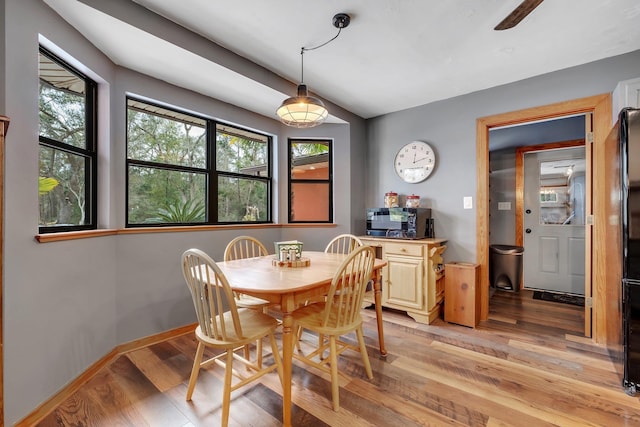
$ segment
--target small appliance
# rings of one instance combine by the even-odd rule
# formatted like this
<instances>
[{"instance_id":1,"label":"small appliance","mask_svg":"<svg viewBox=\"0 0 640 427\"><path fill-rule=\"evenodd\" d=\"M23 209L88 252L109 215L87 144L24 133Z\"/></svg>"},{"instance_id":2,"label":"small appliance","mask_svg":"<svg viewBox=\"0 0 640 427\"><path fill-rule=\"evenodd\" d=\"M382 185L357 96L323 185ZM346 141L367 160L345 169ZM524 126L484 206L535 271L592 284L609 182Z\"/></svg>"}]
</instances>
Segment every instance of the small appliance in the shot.
<instances>
[{"instance_id":1,"label":"small appliance","mask_svg":"<svg viewBox=\"0 0 640 427\"><path fill-rule=\"evenodd\" d=\"M367 208L366 230L366 234L370 236L386 237L391 238L416 239L435 238L433 218L431 216L431 209L425 208L415 208L398 207L394 208Z\"/></svg>"}]
</instances>

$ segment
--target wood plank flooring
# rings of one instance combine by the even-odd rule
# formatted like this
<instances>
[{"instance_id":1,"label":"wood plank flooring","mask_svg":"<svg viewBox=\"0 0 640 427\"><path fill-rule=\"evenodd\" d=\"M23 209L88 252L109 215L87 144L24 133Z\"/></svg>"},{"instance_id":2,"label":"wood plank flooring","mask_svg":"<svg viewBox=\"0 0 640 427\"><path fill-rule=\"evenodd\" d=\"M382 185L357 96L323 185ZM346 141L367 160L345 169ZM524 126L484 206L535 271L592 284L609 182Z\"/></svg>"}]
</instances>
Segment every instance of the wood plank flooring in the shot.
<instances>
[{"instance_id":1,"label":"wood plank flooring","mask_svg":"<svg viewBox=\"0 0 640 427\"><path fill-rule=\"evenodd\" d=\"M418 324L401 312L384 310L386 344L389 353L386 359L378 357L375 315L372 309L364 309L365 333L375 379L368 381L359 354L346 352L340 359L341 383L339 413L331 409L330 380L325 374L294 362L292 395L294 402L292 421L295 426L529 426L640 426L640 398L626 395L621 386L621 367L610 359L605 348L594 345L582 336L583 308L575 306L531 299L530 291L512 293L498 291L491 299L489 320L472 329L438 320L431 325ZM128 426L179 427L220 425L222 370L213 366L200 372L192 402L185 402L186 387L196 346L194 335L190 333L121 356L41 421L37 426ZM275 372L232 394L230 426L281 426L281 388ZM302 338L309 343L316 341L314 336L306 335Z\"/></svg>"}]
</instances>

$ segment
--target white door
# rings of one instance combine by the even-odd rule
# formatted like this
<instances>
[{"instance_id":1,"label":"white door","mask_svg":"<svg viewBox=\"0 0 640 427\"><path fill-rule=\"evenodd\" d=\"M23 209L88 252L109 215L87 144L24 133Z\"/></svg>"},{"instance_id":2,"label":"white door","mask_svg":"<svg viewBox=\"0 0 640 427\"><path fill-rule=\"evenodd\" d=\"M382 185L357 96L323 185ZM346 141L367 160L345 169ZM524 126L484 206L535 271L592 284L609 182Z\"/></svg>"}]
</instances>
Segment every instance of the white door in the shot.
<instances>
[{"instance_id":1,"label":"white door","mask_svg":"<svg viewBox=\"0 0 640 427\"><path fill-rule=\"evenodd\" d=\"M523 234L524 249L523 260L525 288L584 295L585 287L585 211L586 207L585 190L585 147L571 148L525 153L524 162L524 195Z\"/></svg>"}]
</instances>

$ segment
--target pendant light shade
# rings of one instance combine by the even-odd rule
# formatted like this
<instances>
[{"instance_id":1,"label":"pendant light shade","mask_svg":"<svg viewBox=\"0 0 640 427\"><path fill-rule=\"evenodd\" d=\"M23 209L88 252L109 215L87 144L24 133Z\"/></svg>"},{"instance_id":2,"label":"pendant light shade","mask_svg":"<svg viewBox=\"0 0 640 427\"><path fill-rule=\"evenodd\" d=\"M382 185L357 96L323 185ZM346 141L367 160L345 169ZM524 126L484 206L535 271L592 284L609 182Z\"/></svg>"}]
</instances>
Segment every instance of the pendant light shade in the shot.
<instances>
[{"instance_id":1,"label":"pendant light shade","mask_svg":"<svg viewBox=\"0 0 640 427\"><path fill-rule=\"evenodd\" d=\"M301 56L301 78L300 83L297 88L297 96L286 98L276 112L281 122L288 126L299 128L312 128L324 122L328 115L328 111L323 102L319 99L308 94L307 86L304 83L304 55L305 51L315 50L326 45L337 38L340 34L341 30L349 25L350 21L350 16L345 13L338 13L333 18L333 23L334 27L338 28L338 33L331 39L321 45L309 48L302 47L300 52Z\"/></svg>"},{"instance_id":2,"label":"pendant light shade","mask_svg":"<svg viewBox=\"0 0 640 427\"><path fill-rule=\"evenodd\" d=\"M315 97L308 95L307 86L304 84L299 84L297 91L297 96L285 99L276 112L282 122L289 126L299 128L309 128L314 127L324 122L328 115L328 111L321 100Z\"/></svg>"}]
</instances>

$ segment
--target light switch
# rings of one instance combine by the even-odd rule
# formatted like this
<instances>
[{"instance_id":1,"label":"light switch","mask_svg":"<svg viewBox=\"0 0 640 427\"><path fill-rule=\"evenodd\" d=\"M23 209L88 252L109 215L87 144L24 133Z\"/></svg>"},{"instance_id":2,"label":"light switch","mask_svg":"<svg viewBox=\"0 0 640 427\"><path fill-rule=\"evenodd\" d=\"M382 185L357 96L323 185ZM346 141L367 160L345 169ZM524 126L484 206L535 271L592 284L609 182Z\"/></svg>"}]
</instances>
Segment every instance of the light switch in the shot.
<instances>
[{"instance_id":1,"label":"light switch","mask_svg":"<svg viewBox=\"0 0 640 427\"><path fill-rule=\"evenodd\" d=\"M498 210L511 210L511 202L498 202Z\"/></svg>"},{"instance_id":2,"label":"light switch","mask_svg":"<svg viewBox=\"0 0 640 427\"><path fill-rule=\"evenodd\" d=\"M470 196L465 196L463 199L463 208L466 209L472 209L472 197Z\"/></svg>"}]
</instances>

